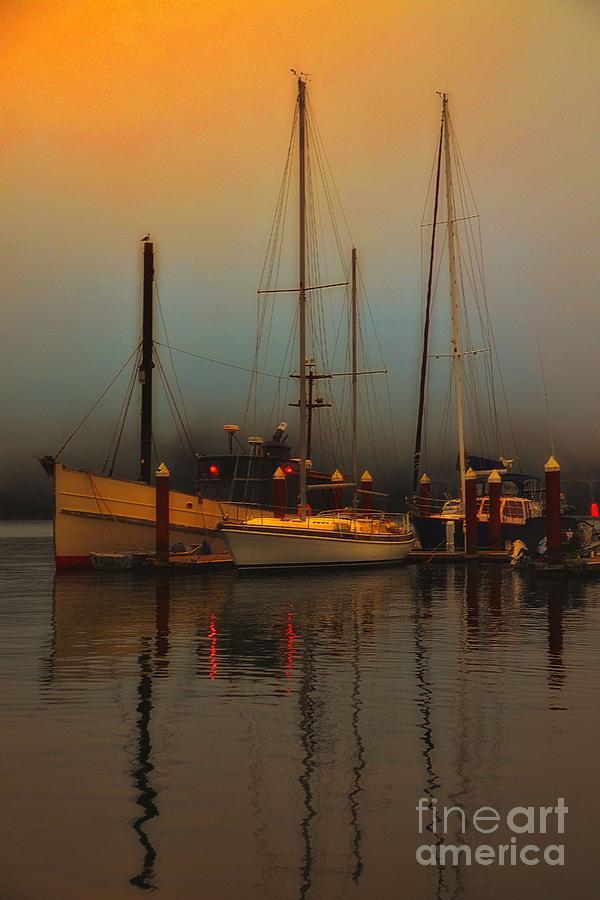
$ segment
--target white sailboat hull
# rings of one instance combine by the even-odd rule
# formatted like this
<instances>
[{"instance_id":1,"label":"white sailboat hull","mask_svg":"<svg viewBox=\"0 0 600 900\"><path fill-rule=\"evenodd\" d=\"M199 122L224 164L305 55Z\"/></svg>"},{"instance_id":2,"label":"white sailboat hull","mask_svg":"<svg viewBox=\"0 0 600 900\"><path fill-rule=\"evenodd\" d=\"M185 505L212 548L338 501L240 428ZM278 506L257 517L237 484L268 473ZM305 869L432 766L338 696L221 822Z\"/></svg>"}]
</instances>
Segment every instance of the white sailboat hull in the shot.
<instances>
[{"instance_id":1,"label":"white sailboat hull","mask_svg":"<svg viewBox=\"0 0 600 900\"><path fill-rule=\"evenodd\" d=\"M414 535L409 534L386 539L362 538L352 535L336 534L320 535L261 531L242 526L226 525L221 531L236 566L243 568L267 568L367 565L378 565L398 563L407 557L415 542Z\"/></svg>"}]
</instances>

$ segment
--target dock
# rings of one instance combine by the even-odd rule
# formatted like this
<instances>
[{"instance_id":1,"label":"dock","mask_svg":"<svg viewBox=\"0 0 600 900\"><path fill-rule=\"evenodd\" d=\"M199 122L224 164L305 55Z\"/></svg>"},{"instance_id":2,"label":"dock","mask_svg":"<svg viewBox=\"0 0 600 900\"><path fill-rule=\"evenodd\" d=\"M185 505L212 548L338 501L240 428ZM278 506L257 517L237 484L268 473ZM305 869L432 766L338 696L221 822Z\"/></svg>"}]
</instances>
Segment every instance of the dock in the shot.
<instances>
[{"instance_id":1,"label":"dock","mask_svg":"<svg viewBox=\"0 0 600 900\"><path fill-rule=\"evenodd\" d=\"M420 564L432 562L458 563L483 562L509 563L511 556L510 552L505 550L480 550L476 553L472 554L467 554L463 551L430 550L416 549L411 551L407 558L409 562Z\"/></svg>"}]
</instances>

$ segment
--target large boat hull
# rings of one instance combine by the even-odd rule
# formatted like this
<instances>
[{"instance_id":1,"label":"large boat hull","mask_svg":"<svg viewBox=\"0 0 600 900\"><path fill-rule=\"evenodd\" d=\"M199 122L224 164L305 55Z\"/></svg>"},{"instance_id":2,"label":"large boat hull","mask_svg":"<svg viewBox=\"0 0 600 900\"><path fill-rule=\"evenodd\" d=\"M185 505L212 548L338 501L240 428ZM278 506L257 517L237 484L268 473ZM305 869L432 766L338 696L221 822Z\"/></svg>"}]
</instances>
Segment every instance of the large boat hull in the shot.
<instances>
[{"instance_id":1,"label":"large boat hull","mask_svg":"<svg viewBox=\"0 0 600 900\"><path fill-rule=\"evenodd\" d=\"M54 474L55 488L54 541L56 569L91 567L90 553L106 552L155 551L155 487L146 484L99 476L83 470L74 470L56 463ZM209 536L215 552L224 549L224 543L215 533L224 513L234 517L240 513L239 507L202 498L195 495L171 491L169 509L171 543L200 544Z\"/></svg>"},{"instance_id":2,"label":"large boat hull","mask_svg":"<svg viewBox=\"0 0 600 900\"><path fill-rule=\"evenodd\" d=\"M350 535L316 535L288 534L256 529L246 526L226 525L221 532L236 565L241 568L282 568L356 565L363 566L393 564L405 560L414 544L414 536L409 534L391 539L363 539Z\"/></svg>"}]
</instances>

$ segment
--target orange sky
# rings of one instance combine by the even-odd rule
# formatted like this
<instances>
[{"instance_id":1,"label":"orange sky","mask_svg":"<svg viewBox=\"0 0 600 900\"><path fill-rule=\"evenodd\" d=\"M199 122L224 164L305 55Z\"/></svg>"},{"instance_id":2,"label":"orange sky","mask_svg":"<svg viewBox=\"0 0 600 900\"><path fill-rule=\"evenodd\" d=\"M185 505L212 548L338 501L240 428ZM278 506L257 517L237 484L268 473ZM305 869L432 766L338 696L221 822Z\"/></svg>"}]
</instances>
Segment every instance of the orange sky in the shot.
<instances>
[{"instance_id":1,"label":"orange sky","mask_svg":"<svg viewBox=\"0 0 600 900\"><path fill-rule=\"evenodd\" d=\"M568 434L582 444L594 440L590 425L571 403L574 393L584 401L594 380L600 280L598 177L600 86L600 18L597 5L586 0L381 0L291 3L286 0L185 0L129 2L114 0L2 0L2 216L0 220L0 279L5 334L9 335L3 383L18 381L30 402L49 413L45 430L55 439L127 354L137 327L138 237L150 229L159 247L161 287L173 316L173 337L181 344L236 359L251 346L256 288L282 166L294 99L291 66L312 73L310 91L348 219L362 255L371 295L387 329L406 336L402 349L395 337L384 347L390 369L397 373L396 399L412 430L420 308L419 227L439 115L437 89L450 90L456 125L482 217L492 312L499 344L509 355L513 390L540 402L531 346L541 332L550 369L562 372L553 386L554 402ZM3 400L19 421L23 441L31 440L31 417L9 392ZM65 356L76 371L89 366L87 383L64 374ZM103 353L90 362L89 330Z\"/></svg>"}]
</instances>

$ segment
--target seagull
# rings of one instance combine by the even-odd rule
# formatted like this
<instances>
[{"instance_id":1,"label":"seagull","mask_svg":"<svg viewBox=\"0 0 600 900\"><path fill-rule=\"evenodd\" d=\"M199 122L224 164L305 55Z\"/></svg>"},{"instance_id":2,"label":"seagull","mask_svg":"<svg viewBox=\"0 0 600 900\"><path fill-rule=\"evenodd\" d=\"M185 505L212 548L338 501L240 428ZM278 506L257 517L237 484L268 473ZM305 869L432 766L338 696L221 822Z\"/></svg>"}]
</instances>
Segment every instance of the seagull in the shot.
<instances>
[{"instance_id":1,"label":"seagull","mask_svg":"<svg viewBox=\"0 0 600 900\"><path fill-rule=\"evenodd\" d=\"M146 242L150 240L150 235L148 232L141 240L141 242Z\"/></svg>"}]
</instances>

